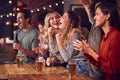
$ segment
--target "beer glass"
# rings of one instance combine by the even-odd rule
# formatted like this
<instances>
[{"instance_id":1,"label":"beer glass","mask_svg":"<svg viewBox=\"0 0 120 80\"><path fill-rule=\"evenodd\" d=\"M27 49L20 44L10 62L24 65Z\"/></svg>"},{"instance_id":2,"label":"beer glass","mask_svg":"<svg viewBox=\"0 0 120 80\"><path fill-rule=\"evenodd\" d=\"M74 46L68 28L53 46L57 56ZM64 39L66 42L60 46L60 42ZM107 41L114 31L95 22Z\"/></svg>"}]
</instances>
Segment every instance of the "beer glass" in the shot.
<instances>
[{"instance_id":1,"label":"beer glass","mask_svg":"<svg viewBox=\"0 0 120 80\"><path fill-rule=\"evenodd\" d=\"M38 72L42 72L43 70L44 62L45 62L43 57L39 56L40 57L36 58L36 65L35 63L36 67L36 71Z\"/></svg>"},{"instance_id":2,"label":"beer glass","mask_svg":"<svg viewBox=\"0 0 120 80\"><path fill-rule=\"evenodd\" d=\"M77 61L75 60L71 60L69 61L68 61L69 73L69 80L72 80L70 79L76 75L76 69Z\"/></svg>"},{"instance_id":3,"label":"beer glass","mask_svg":"<svg viewBox=\"0 0 120 80\"><path fill-rule=\"evenodd\" d=\"M23 62L24 54L18 54L16 58L18 70L20 71L24 70L23 66Z\"/></svg>"}]
</instances>

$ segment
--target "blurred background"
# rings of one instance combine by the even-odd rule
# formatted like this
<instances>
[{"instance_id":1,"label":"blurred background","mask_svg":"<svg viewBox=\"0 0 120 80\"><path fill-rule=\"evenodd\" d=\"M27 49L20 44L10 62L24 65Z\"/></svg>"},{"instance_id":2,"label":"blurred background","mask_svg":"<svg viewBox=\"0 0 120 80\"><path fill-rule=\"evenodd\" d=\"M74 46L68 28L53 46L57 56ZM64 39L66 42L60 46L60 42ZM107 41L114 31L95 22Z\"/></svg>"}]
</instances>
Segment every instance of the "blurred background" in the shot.
<instances>
[{"instance_id":1,"label":"blurred background","mask_svg":"<svg viewBox=\"0 0 120 80\"><path fill-rule=\"evenodd\" d=\"M22 8L26 8L30 9L32 16L32 23L34 26L38 26L36 24L36 17L39 13L44 11L47 10L55 10L61 14L62 16L63 12L70 10L74 10L78 12L79 12L80 15L82 19L82 23L81 26L85 27L89 30L91 25L90 24L88 20L87 14L86 13L84 9L80 4L78 1L79 0L0 0L0 38L5 37L6 37L12 40L13 38L14 33L18 27L17 28L16 19L16 12L20 10ZM119 9L120 7L120 1L118 0L110 0L108 1L112 1L116 3L117 3ZM90 2L93 2L98 0L90 0Z\"/></svg>"}]
</instances>

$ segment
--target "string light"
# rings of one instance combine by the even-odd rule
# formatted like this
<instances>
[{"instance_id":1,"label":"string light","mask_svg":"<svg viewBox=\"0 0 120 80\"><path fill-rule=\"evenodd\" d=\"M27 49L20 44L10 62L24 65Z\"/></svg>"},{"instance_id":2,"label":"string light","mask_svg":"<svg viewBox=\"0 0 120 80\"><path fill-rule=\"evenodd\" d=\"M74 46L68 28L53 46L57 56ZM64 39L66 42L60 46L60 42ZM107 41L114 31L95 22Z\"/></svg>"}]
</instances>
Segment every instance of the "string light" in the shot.
<instances>
[{"instance_id":1,"label":"string light","mask_svg":"<svg viewBox=\"0 0 120 80\"><path fill-rule=\"evenodd\" d=\"M0 16L2 19L3 17L3 15Z\"/></svg>"},{"instance_id":2,"label":"string light","mask_svg":"<svg viewBox=\"0 0 120 80\"><path fill-rule=\"evenodd\" d=\"M37 9L38 13L40 10L41 9Z\"/></svg>"},{"instance_id":3,"label":"string light","mask_svg":"<svg viewBox=\"0 0 120 80\"><path fill-rule=\"evenodd\" d=\"M9 17L8 13L7 15L7 19Z\"/></svg>"},{"instance_id":4,"label":"string light","mask_svg":"<svg viewBox=\"0 0 120 80\"><path fill-rule=\"evenodd\" d=\"M53 5L49 5L50 9L52 6Z\"/></svg>"},{"instance_id":5,"label":"string light","mask_svg":"<svg viewBox=\"0 0 120 80\"><path fill-rule=\"evenodd\" d=\"M9 0L9 4L12 4L12 2L13 1Z\"/></svg>"},{"instance_id":6,"label":"string light","mask_svg":"<svg viewBox=\"0 0 120 80\"><path fill-rule=\"evenodd\" d=\"M19 11L21 9L18 8L15 10Z\"/></svg>"},{"instance_id":7,"label":"string light","mask_svg":"<svg viewBox=\"0 0 120 80\"><path fill-rule=\"evenodd\" d=\"M62 4L64 4L64 1L62 1Z\"/></svg>"},{"instance_id":8,"label":"string light","mask_svg":"<svg viewBox=\"0 0 120 80\"><path fill-rule=\"evenodd\" d=\"M32 10L29 12L33 13L35 11Z\"/></svg>"},{"instance_id":9,"label":"string light","mask_svg":"<svg viewBox=\"0 0 120 80\"><path fill-rule=\"evenodd\" d=\"M8 21L7 20L6 25L10 25L10 21Z\"/></svg>"},{"instance_id":10,"label":"string light","mask_svg":"<svg viewBox=\"0 0 120 80\"><path fill-rule=\"evenodd\" d=\"M14 14L10 13L9 12L9 16L12 16Z\"/></svg>"},{"instance_id":11,"label":"string light","mask_svg":"<svg viewBox=\"0 0 120 80\"><path fill-rule=\"evenodd\" d=\"M43 7L44 11L46 8L47 7Z\"/></svg>"},{"instance_id":12,"label":"string light","mask_svg":"<svg viewBox=\"0 0 120 80\"><path fill-rule=\"evenodd\" d=\"M31 11L31 13L37 12L35 11L39 12L41 10L39 9L44 9L45 10L48 6L50 8L55 5L56 6L58 6L60 4L64 4L64 1L61 1L50 5L48 5L41 7L29 10ZM4 14L0 15L0 18L7 17L7 18L11 16L13 16L14 18L15 14L16 13L7 13L9 14ZM21 10L19 8L15 8L16 12L17 11ZM12 0L9 0L9 4L12 4Z\"/></svg>"},{"instance_id":13,"label":"string light","mask_svg":"<svg viewBox=\"0 0 120 80\"><path fill-rule=\"evenodd\" d=\"M13 18L15 15L16 14L13 14Z\"/></svg>"},{"instance_id":14,"label":"string light","mask_svg":"<svg viewBox=\"0 0 120 80\"><path fill-rule=\"evenodd\" d=\"M58 6L58 3L56 3L56 6Z\"/></svg>"}]
</instances>

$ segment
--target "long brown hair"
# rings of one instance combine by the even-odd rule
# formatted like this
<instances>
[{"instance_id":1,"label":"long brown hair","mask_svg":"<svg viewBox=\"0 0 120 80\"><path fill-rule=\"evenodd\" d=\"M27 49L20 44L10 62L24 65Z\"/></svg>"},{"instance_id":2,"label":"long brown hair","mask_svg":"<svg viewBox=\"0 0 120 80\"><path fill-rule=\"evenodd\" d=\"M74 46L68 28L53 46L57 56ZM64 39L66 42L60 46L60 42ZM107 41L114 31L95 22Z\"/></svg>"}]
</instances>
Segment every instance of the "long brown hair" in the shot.
<instances>
[{"instance_id":1,"label":"long brown hair","mask_svg":"<svg viewBox=\"0 0 120 80\"><path fill-rule=\"evenodd\" d=\"M70 20L70 21L65 29L64 29L63 33L63 37L64 41L63 39L65 46L66 44L67 40L66 42L67 38L67 34L70 33L73 28L75 29L79 29L75 31L81 32L80 31L80 24L81 20L79 14L77 12L73 11L68 11L67 14L68 12L68 16Z\"/></svg>"}]
</instances>

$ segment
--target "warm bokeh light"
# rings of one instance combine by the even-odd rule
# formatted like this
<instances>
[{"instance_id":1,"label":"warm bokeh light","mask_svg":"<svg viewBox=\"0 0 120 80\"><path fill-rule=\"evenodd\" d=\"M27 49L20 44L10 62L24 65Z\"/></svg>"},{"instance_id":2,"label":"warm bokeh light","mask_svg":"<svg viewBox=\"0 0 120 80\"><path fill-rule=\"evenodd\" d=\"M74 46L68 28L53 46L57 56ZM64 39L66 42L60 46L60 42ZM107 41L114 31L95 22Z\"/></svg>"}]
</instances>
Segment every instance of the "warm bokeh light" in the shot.
<instances>
[{"instance_id":1,"label":"warm bokeh light","mask_svg":"<svg viewBox=\"0 0 120 80\"><path fill-rule=\"evenodd\" d=\"M47 7L43 7L44 11L46 8Z\"/></svg>"},{"instance_id":2,"label":"warm bokeh light","mask_svg":"<svg viewBox=\"0 0 120 80\"><path fill-rule=\"evenodd\" d=\"M14 35L16 32L16 30L14 30L13 33Z\"/></svg>"},{"instance_id":3,"label":"warm bokeh light","mask_svg":"<svg viewBox=\"0 0 120 80\"><path fill-rule=\"evenodd\" d=\"M31 14L32 13L35 11L31 10Z\"/></svg>"},{"instance_id":4,"label":"warm bokeh light","mask_svg":"<svg viewBox=\"0 0 120 80\"><path fill-rule=\"evenodd\" d=\"M64 4L64 1L62 1L62 4Z\"/></svg>"},{"instance_id":5,"label":"warm bokeh light","mask_svg":"<svg viewBox=\"0 0 120 80\"><path fill-rule=\"evenodd\" d=\"M9 0L9 4L12 4L12 0Z\"/></svg>"},{"instance_id":6,"label":"warm bokeh light","mask_svg":"<svg viewBox=\"0 0 120 80\"><path fill-rule=\"evenodd\" d=\"M56 6L58 6L58 3L56 3Z\"/></svg>"},{"instance_id":7,"label":"warm bokeh light","mask_svg":"<svg viewBox=\"0 0 120 80\"><path fill-rule=\"evenodd\" d=\"M15 16L15 14L11 15L14 16Z\"/></svg>"},{"instance_id":8,"label":"warm bokeh light","mask_svg":"<svg viewBox=\"0 0 120 80\"><path fill-rule=\"evenodd\" d=\"M9 15L6 16L9 17Z\"/></svg>"},{"instance_id":9,"label":"warm bokeh light","mask_svg":"<svg viewBox=\"0 0 120 80\"><path fill-rule=\"evenodd\" d=\"M18 25L17 21L16 23L13 23L14 28L15 27L18 26Z\"/></svg>"},{"instance_id":10,"label":"warm bokeh light","mask_svg":"<svg viewBox=\"0 0 120 80\"><path fill-rule=\"evenodd\" d=\"M0 18L3 18L3 15L1 15Z\"/></svg>"},{"instance_id":11,"label":"warm bokeh light","mask_svg":"<svg viewBox=\"0 0 120 80\"><path fill-rule=\"evenodd\" d=\"M17 8L15 7L13 7L13 12L16 12Z\"/></svg>"},{"instance_id":12,"label":"warm bokeh light","mask_svg":"<svg viewBox=\"0 0 120 80\"><path fill-rule=\"evenodd\" d=\"M50 8L53 6L49 5Z\"/></svg>"},{"instance_id":13,"label":"warm bokeh light","mask_svg":"<svg viewBox=\"0 0 120 80\"><path fill-rule=\"evenodd\" d=\"M7 20L6 25L10 25L10 21L8 21Z\"/></svg>"},{"instance_id":14,"label":"warm bokeh light","mask_svg":"<svg viewBox=\"0 0 120 80\"><path fill-rule=\"evenodd\" d=\"M40 11L40 9L37 9L37 11Z\"/></svg>"},{"instance_id":15,"label":"warm bokeh light","mask_svg":"<svg viewBox=\"0 0 120 80\"><path fill-rule=\"evenodd\" d=\"M17 12L18 11L21 9L17 8Z\"/></svg>"},{"instance_id":16,"label":"warm bokeh light","mask_svg":"<svg viewBox=\"0 0 120 80\"><path fill-rule=\"evenodd\" d=\"M10 13L9 12L9 16L12 16L14 14Z\"/></svg>"},{"instance_id":17,"label":"warm bokeh light","mask_svg":"<svg viewBox=\"0 0 120 80\"><path fill-rule=\"evenodd\" d=\"M9 42L10 38L8 37L6 37L6 42Z\"/></svg>"}]
</instances>

